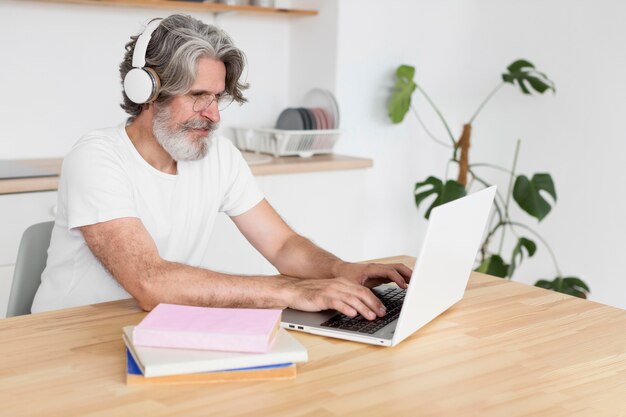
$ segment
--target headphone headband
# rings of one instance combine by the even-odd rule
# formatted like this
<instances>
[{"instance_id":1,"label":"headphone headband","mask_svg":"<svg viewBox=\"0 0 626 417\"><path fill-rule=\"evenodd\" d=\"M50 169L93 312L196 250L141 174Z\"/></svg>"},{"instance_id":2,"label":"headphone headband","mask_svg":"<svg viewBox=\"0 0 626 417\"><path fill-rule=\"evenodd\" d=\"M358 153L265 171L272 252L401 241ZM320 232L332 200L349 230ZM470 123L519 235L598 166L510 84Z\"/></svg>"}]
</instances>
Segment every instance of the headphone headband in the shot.
<instances>
[{"instance_id":1,"label":"headphone headband","mask_svg":"<svg viewBox=\"0 0 626 417\"><path fill-rule=\"evenodd\" d=\"M148 23L145 30L138 38L135 45L134 49L132 62L132 66L136 68L143 68L145 65L145 57L148 45L151 38L153 32L157 29L160 24L162 19L154 19Z\"/></svg>"}]
</instances>

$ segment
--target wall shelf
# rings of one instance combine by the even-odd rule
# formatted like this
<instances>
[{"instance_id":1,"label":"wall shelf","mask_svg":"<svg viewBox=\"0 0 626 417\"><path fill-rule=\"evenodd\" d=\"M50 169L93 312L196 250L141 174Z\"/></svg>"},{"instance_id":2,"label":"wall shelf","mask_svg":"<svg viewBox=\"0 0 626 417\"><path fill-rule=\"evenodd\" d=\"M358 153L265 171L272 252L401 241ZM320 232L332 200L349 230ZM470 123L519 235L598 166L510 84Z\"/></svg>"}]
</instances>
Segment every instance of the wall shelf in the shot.
<instances>
[{"instance_id":1,"label":"wall shelf","mask_svg":"<svg viewBox=\"0 0 626 417\"><path fill-rule=\"evenodd\" d=\"M373 166L373 160L364 158L333 154L323 154L306 158L294 157L273 157L266 163L250 166L252 173L256 176L337 171L369 168ZM50 159L10 160L5 160L56 173L56 176L24 178L8 179L0 179L0 195L45 191L56 191L58 188L59 176L61 172L62 158L48 158Z\"/></svg>"},{"instance_id":2,"label":"wall shelf","mask_svg":"<svg viewBox=\"0 0 626 417\"><path fill-rule=\"evenodd\" d=\"M198 12L221 13L244 13L270 15L295 16L313 16L318 14L318 10L290 9L273 8L254 6L234 6L218 3L209 3L189 1L169 0L32 0L35 1L49 3L76 4L105 6L126 7L138 7L185 10Z\"/></svg>"}]
</instances>

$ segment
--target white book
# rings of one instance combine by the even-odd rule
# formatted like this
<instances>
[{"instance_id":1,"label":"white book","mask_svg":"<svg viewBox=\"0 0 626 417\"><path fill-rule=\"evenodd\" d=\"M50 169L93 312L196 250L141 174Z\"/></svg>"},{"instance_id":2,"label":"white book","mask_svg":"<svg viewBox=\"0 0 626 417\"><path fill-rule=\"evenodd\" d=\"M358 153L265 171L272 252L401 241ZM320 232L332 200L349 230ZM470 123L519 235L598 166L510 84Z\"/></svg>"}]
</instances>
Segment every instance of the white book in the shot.
<instances>
[{"instance_id":1,"label":"white book","mask_svg":"<svg viewBox=\"0 0 626 417\"><path fill-rule=\"evenodd\" d=\"M285 330L280 329L270 350L264 353L246 353L183 349L134 346L132 337L135 326L126 326L123 330L123 339L131 354L145 377L150 377L218 371L290 363L306 362L308 358L308 353L305 347Z\"/></svg>"}]
</instances>

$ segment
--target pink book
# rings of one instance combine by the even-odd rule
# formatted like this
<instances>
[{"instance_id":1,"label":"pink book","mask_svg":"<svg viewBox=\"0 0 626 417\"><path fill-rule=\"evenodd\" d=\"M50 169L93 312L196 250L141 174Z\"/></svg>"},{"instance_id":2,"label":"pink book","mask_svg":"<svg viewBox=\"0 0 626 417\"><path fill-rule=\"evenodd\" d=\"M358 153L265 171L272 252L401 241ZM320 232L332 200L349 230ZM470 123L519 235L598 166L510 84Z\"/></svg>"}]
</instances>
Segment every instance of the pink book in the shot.
<instances>
[{"instance_id":1,"label":"pink book","mask_svg":"<svg viewBox=\"0 0 626 417\"><path fill-rule=\"evenodd\" d=\"M133 345L140 346L242 352L252 352L263 353L269 350L279 327L282 310L271 309L213 308L165 304L161 303L149 313L135 328L133 332Z\"/></svg>"}]
</instances>

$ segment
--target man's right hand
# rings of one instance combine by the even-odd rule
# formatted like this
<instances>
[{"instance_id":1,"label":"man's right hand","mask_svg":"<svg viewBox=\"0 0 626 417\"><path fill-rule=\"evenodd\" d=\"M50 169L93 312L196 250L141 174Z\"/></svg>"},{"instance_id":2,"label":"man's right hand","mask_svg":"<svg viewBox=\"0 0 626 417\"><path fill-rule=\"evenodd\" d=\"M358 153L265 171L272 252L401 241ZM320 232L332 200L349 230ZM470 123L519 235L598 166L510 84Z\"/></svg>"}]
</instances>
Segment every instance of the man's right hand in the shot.
<instances>
[{"instance_id":1,"label":"man's right hand","mask_svg":"<svg viewBox=\"0 0 626 417\"><path fill-rule=\"evenodd\" d=\"M352 318L359 314L369 320L373 320L378 316L384 316L386 312L383 305L370 289L347 278L317 279L300 279L288 277L284 277L288 291L288 307L299 310L312 312L330 309L334 309Z\"/></svg>"}]
</instances>

